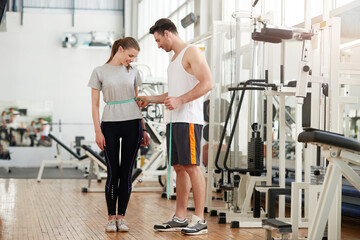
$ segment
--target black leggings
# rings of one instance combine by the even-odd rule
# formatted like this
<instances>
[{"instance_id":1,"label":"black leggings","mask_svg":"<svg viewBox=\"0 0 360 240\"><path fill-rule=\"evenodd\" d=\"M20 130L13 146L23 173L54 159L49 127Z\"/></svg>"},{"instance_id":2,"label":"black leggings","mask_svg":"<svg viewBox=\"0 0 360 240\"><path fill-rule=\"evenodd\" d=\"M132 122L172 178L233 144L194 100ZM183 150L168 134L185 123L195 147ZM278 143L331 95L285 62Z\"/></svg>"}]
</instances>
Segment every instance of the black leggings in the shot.
<instances>
[{"instance_id":1,"label":"black leggings","mask_svg":"<svg viewBox=\"0 0 360 240\"><path fill-rule=\"evenodd\" d=\"M107 166L107 179L105 187L105 194L108 210L108 215L116 215L116 202L118 198L118 215L124 216L127 208L132 188L132 171L139 147L142 141L142 130L141 119L135 119L135 120L112 122L102 122L101 126L103 134L105 138L105 152L104 150ZM119 162L120 138L122 138L121 145L121 165Z\"/></svg>"}]
</instances>

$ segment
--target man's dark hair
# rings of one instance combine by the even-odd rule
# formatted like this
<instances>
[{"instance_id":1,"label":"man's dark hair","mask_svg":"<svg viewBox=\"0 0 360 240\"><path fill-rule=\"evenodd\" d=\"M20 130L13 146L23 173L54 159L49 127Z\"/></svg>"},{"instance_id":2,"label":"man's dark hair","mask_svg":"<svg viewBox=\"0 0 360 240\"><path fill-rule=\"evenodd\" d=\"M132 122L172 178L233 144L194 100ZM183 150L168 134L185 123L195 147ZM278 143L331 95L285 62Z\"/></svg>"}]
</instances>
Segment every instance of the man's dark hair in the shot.
<instances>
[{"instance_id":1,"label":"man's dark hair","mask_svg":"<svg viewBox=\"0 0 360 240\"><path fill-rule=\"evenodd\" d=\"M157 21L156 22L149 30L150 35L151 34L153 34L156 32L163 36L164 35L164 31L166 30L176 34L178 34L177 29L175 25L171 20L166 18L162 18Z\"/></svg>"}]
</instances>

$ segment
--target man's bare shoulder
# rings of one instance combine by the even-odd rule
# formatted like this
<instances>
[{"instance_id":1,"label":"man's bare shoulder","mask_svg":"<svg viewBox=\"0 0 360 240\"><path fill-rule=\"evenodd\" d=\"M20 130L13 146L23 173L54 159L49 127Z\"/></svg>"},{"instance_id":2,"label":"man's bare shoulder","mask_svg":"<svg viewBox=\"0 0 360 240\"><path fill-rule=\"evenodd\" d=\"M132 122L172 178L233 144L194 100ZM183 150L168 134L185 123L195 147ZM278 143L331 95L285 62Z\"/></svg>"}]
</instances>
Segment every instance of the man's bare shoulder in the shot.
<instances>
[{"instance_id":1,"label":"man's bare shoulder","mask_svg":"<svg viewBox=\"0 0 360 240\"><path fill-rule=\"evenodd\" d=\"M195 45L191 45L191 47L190 45L187 51L188 52L194 54L202 54L202 53L199 47Z\"/></svg>"},{"instance_id":2,"label":"man's bare shoulder","mask_svg":"<svg viewBox=\"0 0 360 240\"><path fill-rule=\"evenodd\" d=\"M184 55L184 56L188 61L192 62L192 61L197 59L202 56L202 52L201 51L197 46L193 45L191 45L186 51Z\"/></svg>"}]
</instances>

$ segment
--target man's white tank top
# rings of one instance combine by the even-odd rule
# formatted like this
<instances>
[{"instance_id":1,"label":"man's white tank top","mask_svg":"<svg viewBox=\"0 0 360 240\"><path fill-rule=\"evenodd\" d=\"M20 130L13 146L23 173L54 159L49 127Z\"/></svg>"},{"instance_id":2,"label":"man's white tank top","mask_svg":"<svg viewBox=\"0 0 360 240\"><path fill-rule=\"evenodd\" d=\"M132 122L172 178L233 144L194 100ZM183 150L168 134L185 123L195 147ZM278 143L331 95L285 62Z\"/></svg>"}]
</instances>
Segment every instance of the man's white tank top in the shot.
<instances>
[{"instance_id":1,"label":"man's white tank top","mask_svg":"<svg viewBox=\"0 0 360 240\"><path fill-rule=\"evenodd\" d=\"M199 81L195 76L188 73L184 68L182 64L182 60L184 55L186 51L191 45L187 45L171 63L169 64L167 72L168 78L168 97L177 97L182 95L192 90L199 82ZM203 125L203 96L199 98L187 103L182 105L178 108L172 111L172 122L181 122L198 124ZM168 117L166 122L170 122L170 117Z\"/></svg>"}]
</instances>

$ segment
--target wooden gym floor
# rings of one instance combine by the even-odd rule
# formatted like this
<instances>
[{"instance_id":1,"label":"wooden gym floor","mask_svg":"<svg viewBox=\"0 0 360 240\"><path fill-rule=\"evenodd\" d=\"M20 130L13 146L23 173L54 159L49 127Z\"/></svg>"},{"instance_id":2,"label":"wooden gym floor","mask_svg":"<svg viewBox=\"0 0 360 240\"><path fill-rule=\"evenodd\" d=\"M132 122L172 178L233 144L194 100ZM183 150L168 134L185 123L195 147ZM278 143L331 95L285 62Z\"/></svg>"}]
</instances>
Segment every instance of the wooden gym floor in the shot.
<instances>
[{"instance_id":1,"label":"wooden gym floor","mask_svg":"<svg viewBox=\"0 0 360 240\"><path fill-rule=\"evenodd\" d=\"M208 213L204 215L208 222L209 234L197 236L184 236L179 233L153 232L153 225L167 220L175 210L175 201L163 199L158 192L145 193L133 192L130 201L126 217L130 231L126 233L104 233L107 215L104 193L82 193L81 188L86 186L87 181L82 179L43 180L38 184L35 179L0 179L0 238L5 240L12 239L18 240L37 239L132 239L184 239L188 238L201 239L264 239L264 229L231 229L229 224L217 224L217 217L210 217ZM360 228L358 228L360 221L343 218L342 231L342 239L360 239ZM306 236L306 230L301 230L301 236ZM104 182L96 184L100 187L104 186ZM188 205L193 206L192 199ZM187 215L191 217L192 211Z\"/></svg>"}]
</instances>

